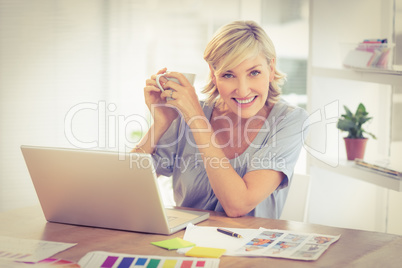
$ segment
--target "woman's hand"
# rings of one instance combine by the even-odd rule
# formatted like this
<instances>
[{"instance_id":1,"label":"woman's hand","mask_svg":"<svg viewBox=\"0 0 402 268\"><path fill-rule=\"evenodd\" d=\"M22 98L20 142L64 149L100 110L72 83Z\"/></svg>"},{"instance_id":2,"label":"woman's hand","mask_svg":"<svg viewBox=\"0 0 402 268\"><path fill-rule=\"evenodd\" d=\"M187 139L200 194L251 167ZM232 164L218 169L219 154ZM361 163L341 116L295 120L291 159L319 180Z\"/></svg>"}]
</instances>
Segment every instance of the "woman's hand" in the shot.
<instances>
[{"instance_id":1,"label":"woman's hand","mask_svg":"<svg viewBox=\"0 0 402 268\"><path fill-rule=\"evenodd\" d=\"M168 127L171 123L178 115L176 109L172 106L166 103L166 94L163 93L157 85L156 80L157 75L165 73L167 69L165 68L160 70L159 70L157 74L151 76L151 78L146 80L146 86L144 87L144 91L145 101L147 106L150 111L155 123L160 126L164 125L164 126ZM160 82L163 84L168 80L161 77Z\"/></svg>"},{"instance_id":2,"label":"woman's hand","mask_svg":"<svg viewBox=\"0 0 402 268\"><path fill-rule=\"evenodd\" d=\"M199 101L194 88L184 75L180 73L176 72L170 72L163 76L170 78L175 78L181 83L179 84L174 82L170 80L164 80L162 86L166 90L161 94L161 98L165 99L168 98L174 98L172 99L168 99L166 103L176 107L185 120L186 122L196 116L204 116L203 110L199 103Z\"/></svg>"}]
</instances>

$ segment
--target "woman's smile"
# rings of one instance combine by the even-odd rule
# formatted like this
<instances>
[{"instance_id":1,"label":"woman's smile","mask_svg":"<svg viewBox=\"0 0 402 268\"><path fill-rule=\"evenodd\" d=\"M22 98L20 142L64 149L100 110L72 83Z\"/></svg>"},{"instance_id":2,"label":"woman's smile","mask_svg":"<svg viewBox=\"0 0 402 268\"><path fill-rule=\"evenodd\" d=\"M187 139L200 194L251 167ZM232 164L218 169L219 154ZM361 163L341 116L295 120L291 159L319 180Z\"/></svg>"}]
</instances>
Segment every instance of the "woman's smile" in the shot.
<instances>
[{"instance_id":1,"label":"woman's smile","mask_svg":"<svg viewBox=\"0 0 402 268\"><path fill-rule=\"evenodd\" d=\"M252 96L254 97L246 98L233 98L237 103L243 106L244 105L252 103L257 97L258 96Z\"/></svg>"}]
</instances>

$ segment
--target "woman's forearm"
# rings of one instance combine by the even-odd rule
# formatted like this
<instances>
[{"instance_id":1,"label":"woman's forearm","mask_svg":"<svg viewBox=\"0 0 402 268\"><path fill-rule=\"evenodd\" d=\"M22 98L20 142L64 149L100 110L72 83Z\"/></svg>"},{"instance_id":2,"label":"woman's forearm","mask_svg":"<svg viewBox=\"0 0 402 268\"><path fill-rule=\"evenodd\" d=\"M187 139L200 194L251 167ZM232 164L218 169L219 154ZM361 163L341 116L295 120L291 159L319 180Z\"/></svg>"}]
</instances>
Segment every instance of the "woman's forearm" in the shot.
<instances>
[{"instance_id":1,"label":"woman's forearm","mask_svg":"<svg viewBox=\"0 0 402 268\"><path fill-rule=\"evenodd\" d=\"M165 132L168 128L168 125L164 126L161 125L163 124L152 124L150 128L141 140L131 152L142 153L147 153L151 154L154 153L156 145L157 145L160 139Z\"/></svg>"},{"instance_id":2,"label":"woman's forearm","mask_svg":"<svg viewBox=\"0 0 402 268\"><path fill-rule=\"evenodd\" d=\"M205 117L198 117L188 121L190 127L194 138L203 159L204 164L210 183L215 194L228 216L235 217L245 215L254 208L256 204L249 199L249 194L247 186L244 180L236 172L225 155L222 149L215 145L213 140L214 134L212 127Z\"/></svg>"}]
</instances>

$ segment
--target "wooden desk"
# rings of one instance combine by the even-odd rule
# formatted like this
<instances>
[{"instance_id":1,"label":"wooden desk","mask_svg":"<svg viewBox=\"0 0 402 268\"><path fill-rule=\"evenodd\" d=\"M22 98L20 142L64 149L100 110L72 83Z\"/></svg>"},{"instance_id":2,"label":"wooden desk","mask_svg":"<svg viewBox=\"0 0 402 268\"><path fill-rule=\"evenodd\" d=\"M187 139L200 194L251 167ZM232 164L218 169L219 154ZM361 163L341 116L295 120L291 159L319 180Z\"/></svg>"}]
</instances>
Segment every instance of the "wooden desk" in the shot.
<instances>
[{"instance_id":1,"label":"wooden desk","mask_svg":"<svg viewBox=\"0 0 402 268\"><path fill-rule=\"evenodd\" d=\"M334 267L400 267L402 263L402 236L340 228L295 222L249 217L229 218L220 213L212 212L210 219L199 224L203 226L215 226L241 228L257 228L262 227L270 229L280 229L334 235L341 235L340 239L334 244L316 261L299 261L270 258L255 258L221 256L220 267ZM39 239L44 240L79 244L54 256L56 257L76 262L88 252L97 250L120 253L144 255L177 256L183 256L173 251L169 251L149 244L153 242L175 237L183 237L184 230L170 236L147 234L77 226L63 224L47 223L39 206L5 212L0 214L0 234L17 238Z\"/></svg>"}]
</instances>

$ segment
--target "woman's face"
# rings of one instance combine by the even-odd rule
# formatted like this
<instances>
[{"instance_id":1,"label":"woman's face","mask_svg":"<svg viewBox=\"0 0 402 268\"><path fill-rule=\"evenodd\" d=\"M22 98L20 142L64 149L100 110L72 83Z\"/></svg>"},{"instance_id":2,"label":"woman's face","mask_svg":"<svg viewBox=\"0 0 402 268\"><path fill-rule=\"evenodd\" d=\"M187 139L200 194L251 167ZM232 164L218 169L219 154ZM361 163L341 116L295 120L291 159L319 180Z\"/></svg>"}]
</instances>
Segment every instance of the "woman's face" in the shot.
<instances>
[{"instance_id":1,"label":"woman's face","mask_svg":"<svg viewBox=\"0 0 402 268\"><path fill-rule=\"evenodd\" d=\"M220 97L223 99L229 110L228 112L232 112L244 119L250 118L262 112L268 97L269 87L269 83L274 79L273 60L270 65L262 54L257 57L245 60L233 69L225 71L219 74L220 75L214 74L214 81L220 94Z\"/></svg>"}]
</instances>

